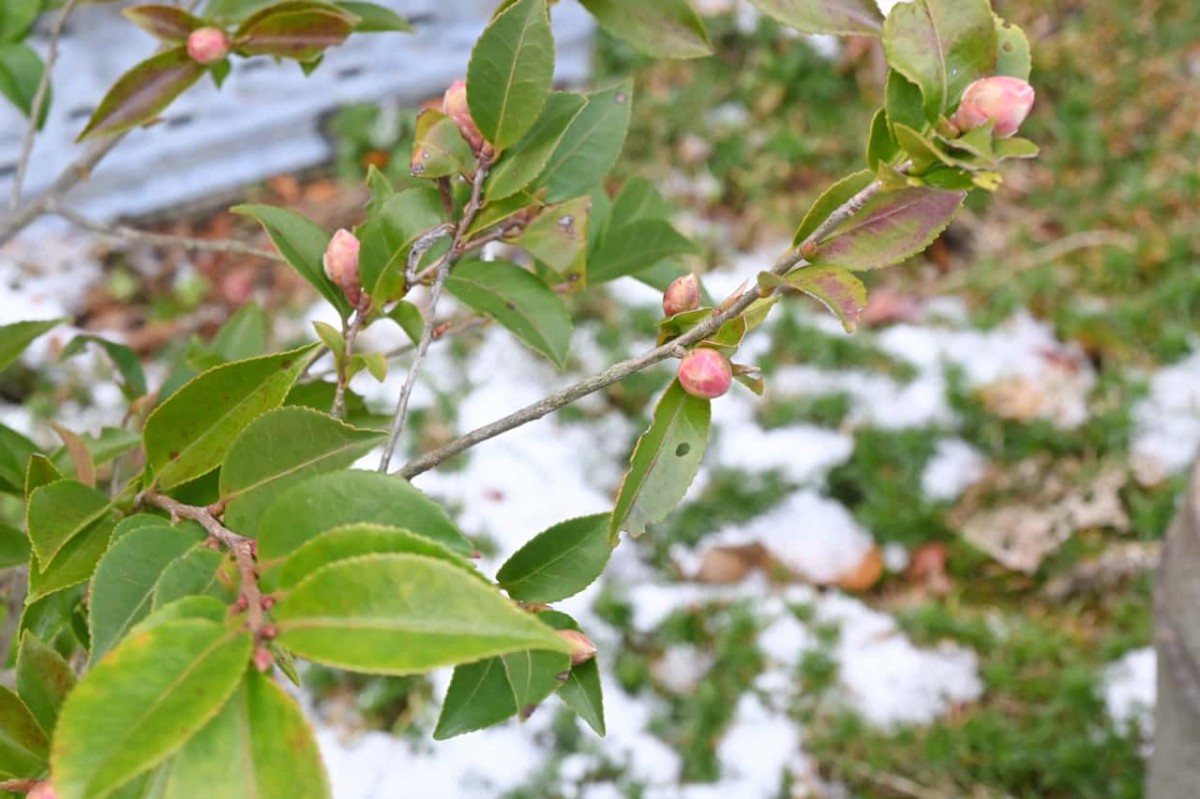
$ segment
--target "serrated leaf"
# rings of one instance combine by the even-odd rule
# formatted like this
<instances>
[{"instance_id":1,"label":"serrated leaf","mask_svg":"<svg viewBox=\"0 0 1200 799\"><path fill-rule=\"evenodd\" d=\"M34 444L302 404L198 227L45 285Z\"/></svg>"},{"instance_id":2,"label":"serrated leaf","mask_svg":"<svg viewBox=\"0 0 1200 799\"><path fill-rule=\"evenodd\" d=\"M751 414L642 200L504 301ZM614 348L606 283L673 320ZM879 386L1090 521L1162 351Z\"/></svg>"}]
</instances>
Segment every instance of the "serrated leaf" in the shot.
<instances>
[{"instance_id":1,"label":"serrated leaf","mask_svg":"<svg viewBox=\"0 0 1200 799\"><path fill-rule=\"evenodd\" d=\"M550 629L463 570L446 562L412 554L381 554L343 560L317 570L280 597L274 611L280 643L298 655L330 666L371 673L405 675L529 648L567 653L567 646Z\"/></svg>"},{"instance_id":2,"label":"serrated leaf","mask_svg":"<svg viewBox=\"0 0 1200 799\"><path fill-rule=\"evenodd\" d=\"M873 118L869 134L866 155L868 169L872 172L877 169L880 163L889 163L899 154L899 149L889 126L886 108L879 108Z\"/></svg>"},{"instance_id":3,"label":"serrated leaf","mask_svg":"<svg viewBox=\"0 0 1200 799\"><path fill-rule=\"evenodd\" d=\"M860 280L845 269L833 266L810 266L794 271L783 278L771 272L762 272L759 277L759 286L765 289L773 289L781 286L797 290L819 301L838 317L847 333L855 330L867 300L866 288Z\"/></svg>"},{"instance_id":4,"label":"serrated leaf","mask_svg":"<svg viewBox=\"0 0 1200 799\"><path fill-rule=\"evenodd\" d=\"M967 85L993 72L997 61L997 36L992 12L988 0L913 0L895 5L884 23L883 40L887 64L919 87L924 99L923 106L926 118L932 121L957 103Z\"/></svg>"},{"instance_id":5,"label":"serrated leaf","mask_svg":"<svg viewBox=\"0 0 1200 799\"><path fill-rule=\"evenodd\" d=\"M317 354L316 345L310 345L293 351L225 364L203 373L186 384L152 412L143 428L148 463L154 476L154 485L163 490L180 485L207 473L221 464L237 437L254 419L280 405L298 376Z\"/></svg>"},{"instance_id":6,"label":"serrated leaf","mask_svg":"<svg viewBox=\"0 0 1200 799\"><path fill-rule=\"evenodd\" d=\"M627 42L639 51L658 58L685 59L705 57L712 54L713 50L703 21L686 0L656 0L650 3L633 0L581 0L581 4L587 9L606 32Z\"/></svg>"},{"instance_id":7,"label":"serrated leaf","mask_svg":"<svg viewBox=\"0 0 1200 799\"><path fill-rule=\"evenodd\" d=\"M527 186L540 175L573 121L586 106L588 100L585 96L573 93L558 92L551 94L537 122L513 147L505 151L501 159L490 171L485 184L484 196L489 203L511 196Z\"/></svg>"},{"instance_id":8,"label":"serrated leaf","mask_svg":"<svg viewBox=\"0 0 1200 799\"><path fill-rule=\"evenodd\" d=\"M63 706L50 755L56 795L60 799L97 799L170 756L215 716L236 688L249 661L253 642L248 632L232 632L222 625L207 620L181 619L139 628L126 638L78 684Z\"/></svg>"},{"instance_id":9,"label":"serrated leaf","mask_svg":"<svg viewBox=\"0 0 1200 799\"><path fill-rule=\"evenodd\" d=\"M342 560L370 554L405 553L419 555L444 561L463 569L483 581L483 576L467 561L440 543L401 528L369 523L358 523L335 528L319 535L302 545L281 564L275 578L277 588L288 589L325 565ZM269 572L264 575L264 582L271 576Z\"/></svg>"},{"instance_id":10,"label":"serrated leaf","mask_svg":"<svg viewBox=\"0 0 1200 799\"><path fill-rule=\"evenodd\" d=\"M37 777L43 770L47 759L48 747L47 736L30 710L19 697L4 685L0 685L0 775L11 775L23 778Z\"/></svg>"},{"instance_id":11,"label":"serrated leaf","mask_svg":"<svg viewBox=\"0 0 1200 799\"><path fill-rule=\"evenodd\" d=\"M143 30L163 41L176 44L185 42L191 32L205 26L205 22L179 7L162 4L145 4L124 9L122 13L131 22Z\"/></svg>"},{"instance_id":12,"label":"serrated leaf","mask_svg":"<svg viewBox=\"0 0 1200 799\"><path fill-rule=\"evenodd\" d=\"M662 520L682 499L698 471L707 443L711 417L710 402L687 394L675 379L657 403L651 425L639 439L632 455L630 467L623 478L609 525L610 541L615 542L621 529L636 537L643 534L648 524Z\"/></svg>"},{"instance_id":13,"label":"serrated leaf","mask_svg":"<svg viewBox=\"0 0 1200 799\"><path fill-rule=\"evenodd\" d=\"M183 620L199 620L225 626L230 617L228 603L224 603L212 596L204 595L186 596L157 608L133 628L131 636L170 623Z\"/></svg>"},{"instance_id":14,"label":"serrated leaf","mask_svg":"<svg viewBox=\"0 0 1200 799\"><path fill-rule=\"evenodd\" d=\"M463 138L455 121L437 109L426 109L418 115L409 170L414 177L425 178L447 177L467 172L474 158L469 145Z\"/></svg>"},{"instance_id":15,"label":"serrated leaf","mask_svg":"<svg viewBox=\"0 0 1200 799\"><path fill-rule=\"evenodd\" d=\"M318 474L348 467L383 441L387 436L381 431L358 430L324 413L301 407L283 407L258 417L241 432L230 448L220 471L220 496L225 505L225 524L236 530L255 530L266 508L285 489Z\"/></svg>"},{"instance_id":16,"label":"serrated leaf","mask_svg":"<svg viewBox=\"0 0 1200 799\"><path fill-rule=\"evenodd\" d=\"M363 288L381 307L405 294L405 270L410 249L419 237L444 222L445 213L438 191L430 186L420 186L393 195L384 202L378 215L360 228L362 247L360 254L360 271Z\"/></svg>"},{"instance_id":17,"label":"serrated leaf","mask_svg":"<svg viewBox=\"0 0 1200 799\"><path fill-rule=\"evenodd\" d=\"M998 42L998 54L994 75L1015 77L1027 81L1031 72L1032 62L1029 42L1023 30L1015 24L1008 23L998 16L994 17Z\"/></svg>"},{"instance_id":18,"label":"serrated leaf","mask_svg":"<svg viewBox=\"0 0 1200 799\"><path fill-rule=\"evenodd\" d=\"M107 548L112 537L117 517L116 510L109 510L63 545L55 557L47 562L37 557L31 564L29 578L29 590L26 603L31 604L46 596L86 581L90 578L99 560ZM51 488L59 483L54 483L45 488Z\"/></svg>"},{"instance_id":19,"label":"serrated leaf","mask_svg":"<svg viewBox=\"0 0 1200 799\"><path fill-rule=\"evenodd\" d=\"M198 796L221 797L225 799L279 797L289 799L327 799L332 793L313 731L295 701L268 677L250 671L218 714L187 742L167 766L156 799L192 799Z\"/></svg>"},{"instance_id":20,"label":"serrated leaf","mask_svg":"<svg viewBox=\"0 0 1200 799\"><path fill-rule=\"evenodd\" d=\"M231 207L232 212L253 218L262 225L285 260L328 301L337 309L343 318L349 317L352 309L343 292L329 280L324 271L323 260L331 236L308 219L285 209L268 205L245 204Z\"/></svg>"},{"instance_id":21,"label":"serrated leaf","mask_svg":"<svg viewBox=\"0 0 1200 799\"><path fill-rule=\"evenodd\" d=\"M69 664L56 650L44 643L29 631L25 631L20 640L16 666L16 686L18 694L31 713L48 736L53 733L61 705L76 683L77 679Z\"/></svg>"},{"instance_id":22,"label":"serrated leaf","mask_svg":"<svg viewBox=\"0 0 1200 799\"><path fill-rule=\"evenodd\" d=\"M531 539L509 558L497 573L497 581L515 600L538 603L558 602L583 590L601 574L611 555L612 548L608 540L609 514L599 514L564 521L549 528Z\"/></svg>"},{"instance_id":23,"label":"serrated leaf","mask_svg":"<svg viewBox=\"0 0 1200 799\"><path fill-rule=\"evenodd\" d=\"M443 740L498 724L516 715L518 709L503 661L500 657L492 657L477 662L460 665L455 668L433 736L435 740Z\"/></svg>"},{"instance_id":24,"label":"serrated leaf","mask_svg":"<svg viewBox=\"0 0 1200 799\"><path fill-rule=\"evenodd\" d=\"M327 530L349 524L366 522L400 527L438 542L459 553L470 555L474 550L441 507L403 479L374 472L348 470L334 472L309 479L283 492L271 505L263 516L258 533L259 558L267 561L286 557L306 542Z\"/></svg>"},{"instance_id":25,"label":"serrated leaf","mask_svg":"<svg viewBox=\"0 0 1200 799\"><path fill-rule=\"evenodd\" d=\"M568 654L553 652L526 650L505 655L501 658L520 718L524 720L530 716L540 702L559 689L566 679L571 668L571 658Z\"/></svg>"},{"instance_id":26,"label":"serrated leaf","mask_svg":"<svg viewBox=\"0 0 1200 799\"><path fill-rule=\"evenodd\" d=\"M353 29L357 33L412 32L413 28L406 19L387 7L373 3L354 0L338 0L337 6L352 15L359 18Z\"/></svg>"},{"instance_id":27,"label":"serrated leaf","mask_svg":"<svg viewBox=\"0 0 1200 799\"><path fill-rule=\"evenodd\" d=\"M641 219L614 228L611 223L594 252L588 256L588 282L593 285L644 271L665 258L695 253L699 250L692 241L678 232L669 222L659 219Z\"/></svg>"},{"instance_id":28,"label":"serrated leaf","mask_svg":"<svg viewBox=\"0 0 1200 799\"><path fill-rule=\"evenodd\" d=\"M8 427L0 424L0 488L13 493L21 493L24 489L26 473L31 458L39 452L37 446L24 436Z\"/></svg>"},{"instance_id":29,"label":"serrated leaf","mask_svg":"<svg viewBox=\"0 0 1200 799\"><path fill-rule=\"evenodd\" d=\"M62 479L63 475L49 458L40 453L35 453L29 458L25 480L25 497L27 502L34 490L42 486Z\"/></svg>"},{"instance_id":30,"label":"serrated leaf","mask_svg":"<svg viewBox=\"0 0 1200 799\"><path fill-rule=\"evenodd\" d=\"M53 320L25 321L0 326L0 371L4 370L16 360L35 339L66 321L65 319L51 319Z\"/></svg>"},{"instance_id":31,"label":"serrated leaf","mask_svg":"<svg viewBox=\"0 0 1200 799\"><path fill-rule=\"evenodd\" d=\"M640 177L633 177L625 182L612 202L606 232L643 219L667 219L670 213L669 205L651 181Z\"/></svg>"},{"instance_id":32,"label":"serrated leaf","mask_svg":"<svg viewBox=\"0 0 1200 799\"><path fill-rule=\"evenodd\" d=\"M93 665L106 654L136 623L149 614L152 607L152 593L166 567L202 540L203 536L186 528L177 530L163 523L157 526L140 527L118 538L99 561L91 584L89 621L92 643L90 659Z\"/></svg>"},{"instance_id":33,"label":"serrated leaf","mask_svg":"<svg viewBox=\"0 0 1200 799\"><path fill-rule=\"evenodd\" d=\"M101 101L77 141L120 133L152 121L175 99L206 73L206 67L196 62L189 56L185 47L181 46L155 55L133 67L119 78Z\"/></svg>"},{"instance_id":34,"label":"serrated leaf","mask_svg":"<svg viewBox=\"0 0 1200 799\"><path fill-rule=\"evenodd\" d=\"M573 326L570 316L561 299L533 274L507 261L495 260L490 262L470 261L457 264L446 281L446 291L468 306L493 318L529 347L544 355L561 369L565 367Z\"/></svg>"},{"instance_id":35,"label":"serrated leaf","mask_svg":"<svg viewBox=\"0 0 1200 799\"><path fill-rule=\"evenodd\" d=\"M95 344L104 350L122 378L121 389L127 398L132 399L143 396L147 390L146 381L140 358L137 353L127 346L94 335L82 334L74 337L63 349L59 356L60 362L81 351L90 343Z\"/></svg>"},{"instance_id":36,"label":"serrated leaf","mask_svg":"<svg viewBox=\"0 0 1200 799\"><path fill-rule=\"evenodd\" d=\"M797 30L814 34L855 35L880 35L883 24L883 16L874 0L750 0L758 9L782 23Z\"/></svg>"},{"instance_id":37,"label":"serrated leaf","mask_svg":"<svg viewBox=\"0 0 1200 799\"><path fill-rule=\"evenodd\" d=\"M42 563L51 561L67 543L106 515L111 510L111 503L108 497L92 488L74 480L61 480L39 488L32 493L26 511L26 526L33 548Z\"/></svg>"},{"instance_id":38,"label":"serrated leaf","mask_svg":"<svg viewBox=\"0 0 1200 799\"><path fill-rule=\"evenodd\" d=\"M551 92L554 68L554 46L546 0L517 0L495 17L480 36L472 51L467 73L467 97L471 115L483 136L501 151L516 143L535 123Z\"/></svg>"},{"instance_id":39,"label":"serrated leaf","mask_svg":"<svg viewBox=\"0 0 1200 799\"><path fill-rule=\"evenodd\" d=\"M897 263L924 250L948 225L965 197L965 192L943 190L924 187L910 187L879 194L867 201L860 211L838 226L819 242L819 251L810 261L858 270L882 267Z\"/></svg>"},{"instance_id":40,"label":"serrated leaf","mask_svg":"<svg viewBox=\"0 0 1200 799\"><path fill-rule=\"evenodd\" d=\"M595 657L583 663L572 667L567 679L558 690L557 695L567 706L578 715L599 735L603 737L606 733L603 705L603 698L599 667ZM538 617L556 629L567 629L580 630L579 625L569 615L556 611L543 611Z\"/></svg>"},{"instance_id":41,"label":"serrated leaf","mask_svg":"<svg viewBox=\"0 0 1200 799\"><path fill-rule=\"evenodd\" d=\"M598 186L615 164L623 147L629 126L633 96L633 85L630 79L612 88L586 95L588 103L572 120L534 185L545 188L544 201L548 203L559 202L588 193L593 187Z\"/></svg>"},{"instance_id":42,"label":"serrated leaf","mask_svg":"<svg viewBox=\"0 0 1200 799\"><path fill-rule=\"evenodd\" d=\"M309 62L320 56L326 49L341 45L354 29L357 19L336 6L302 0L286 0L273 4L252 15L241 24L234 35L234 45L237 52L248 56L265 55L291 59L302 62Z\"/></svg>"},{"instance_id":43,"label":"serrated leaf","mask_svg":"<svg viewBox=\"0 0 1200 799\"><path fill-rule=\"evenodd\" d=\"M1030 140L1018 137L1009 138L996 140L993 144L995 154L998 159L1007 159L1012 158L1023 159L1034 158L1039 154L1040 148Z\"/></svg>"},{"instance_id":44,"label":"serrated leaf","mask_svg":"<svg viewBox=\"0 0 1200 799\"><path fill-rule=\"evenodd\" d=\"M581 288L586 274L587 233L589 224L590 197L582 196L566 202L544 208L524 229L520 236L513 241L541 262L556 272L565 280Z\"/></svg>"},{"instance_id":45,"label":"serrated leaf","mask_svg":"<svg viewBox=\"0 0 1200 799\"><path fill-rule=\"evenodd\" d=\"M33 102L42 79L45 66L39 54L25 43L8 43L0 45L0 94L4 95L26 118L31 115ZM39 131L43 128L52 103L52 91L49 91L42 105L42 110L38 125Z\"/></svg>"},{"instance_id":46,"label":"serrated leaf","mask_svg":"<svg viewBox=\"0 0 1200 799\"><path fill-rule=\"evenodd\" d=\"M205 595L227 601L234 600L232 588L220 582L221 568L229 562L229 558L221 552L211 548L205 543L193 547L165 567L156 581L152 592L151 607L153 612L177 600L196 595Z\"/></svg>"},{"instance_id":47,"label":"serrated leaf","mask_svg":"<svg viewBox=\"0 0 1200 799\"><path fill-rule=\"evenodd\" d=\"M823 193L814 203L804 217L794 236L793 244L798 246L807 240L812 233L835 211L873 182L874 176L870 170L861 170L841 179Z\"/></svg>"},{"instance_id":48,"label":"serrated leaf","mask_svg":"<svg viewBox=\"0 0 1200 799\"><path fill-rule=\"evenodd\" d=\"M889 129L897 124L904 124L917 131L925 129L928 125L923 108L923 99L920 87L906 78L898 71L890 69L885 86L885 109L887 114Z\"/></svg>"}]
</instances>

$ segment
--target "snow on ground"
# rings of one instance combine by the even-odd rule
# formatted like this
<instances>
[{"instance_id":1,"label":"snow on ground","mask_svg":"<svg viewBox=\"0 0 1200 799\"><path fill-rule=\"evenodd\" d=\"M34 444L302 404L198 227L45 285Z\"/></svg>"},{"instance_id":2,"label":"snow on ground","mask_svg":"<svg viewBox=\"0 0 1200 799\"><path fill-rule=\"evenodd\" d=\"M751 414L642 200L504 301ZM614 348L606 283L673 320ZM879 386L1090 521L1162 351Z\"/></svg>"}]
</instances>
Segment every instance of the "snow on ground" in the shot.
<instances>
[{"instance_id":1,"label":"snow on ground","mask_svg":"<svg viewBox=\"0 0 1200 799\"><path fill-rule=\"evenodd\" d=\"M960 439L953 438L939 440L934 454L924 469L921 479L921 488L926 497L936 502L953 502L972 484L983 476L986 466L986 460L979 451Z\"/></svg>"},{"instance_id":2,"label":"snow on ground","mask_svg":"<svg viewBox=\"0 0 1200 799\"><path fill-rule=\"evenodd\" d=\"M1181 472L1193 461L1200 446L1200 351L1196 351L1188 358L1159 371L1150 377L1148 394L1134 409L1135 432L1132 448L1139 479L1146 483L1155 483L1165 474Z\"/></svg>"},{"instance_id":3,"label":"snow on ground","mask_svg":"<svg viewBox=\"0 0 1200 799\"><path fill-rule=\"evenodd\" d=\"M1103 693L1108 711L1118 727L1126 727L1134 723L1138 725L1146 739L1151 739L1153 732L1153 712L1156 696L1156 655L1152 646L1129 652L1108 667L1104 677Z\"/></svg>"}]
</instances>

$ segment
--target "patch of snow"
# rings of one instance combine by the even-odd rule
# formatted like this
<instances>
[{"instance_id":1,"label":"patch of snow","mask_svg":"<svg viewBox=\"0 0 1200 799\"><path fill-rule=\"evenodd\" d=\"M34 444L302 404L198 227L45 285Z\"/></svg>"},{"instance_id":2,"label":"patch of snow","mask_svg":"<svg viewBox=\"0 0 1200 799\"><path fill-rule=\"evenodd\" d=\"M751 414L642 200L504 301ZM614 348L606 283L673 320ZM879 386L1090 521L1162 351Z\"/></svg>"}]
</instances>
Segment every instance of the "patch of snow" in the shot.
<instances>
[{"instance_id":1,"label":"patch of snow","mask_svg":"<svg viewBox=\"0 0 1200 799\"><path fill-rule=\"evenodd\" d=\"M1200 448L1200 351L1196 351L1187 359L1160 370L1150 378L1148 395L1135 406L1133 413L1135 432L1132 447L1135 467L1140 481L1147 484L1155 483L1164 476L1182 471L1195 459Z\"/></svg>"},{"instance_id":2,"label":"patch of snow","mask_svg":"<svg viewBox=\"0 0 1200 799\"><path fill-rule=\"evenodd\" d=\"M852 408L848 421L853 425L872 425L891 430L938 425L951 425L956 419L946 399L946 383L940 371L925 372L912 381L905 383L877 373L854 369L832 371L804 365L782 367L770 379L767 389L771 396L820 396L843 392L851 398Z\"/></svg>"},{"instance_id":3,"label":"patch of snow","mask_svg":"<svg viewBox=\"0 0 1200 799\"><path fill-rule=\"evenodd\" d=\"M1147 739L1152 738L1154 718L1153 714L1156 698L1156 654L1152 646L1128 652L1107 668L1103 680L1103 692L1108 713L1118 728L1126 728L1136 723Z\"/></svg>"},{"instance_id":4,"label":"patch of snow","mask_svg":"<svg viewBox=\"0 0 1200 799\"><path fill-rule=\"evenodd\" d=\"M694 692L706 675L713 664L714 658L712 654L691 645L675 645L667 648L659 658L652 664L651 673L658 684L668 692L677 695L686 695Z\"/></svg>"},{"instance_id":5,"label":"patch of snow","mask_svg":"<svg viewBox=\"0 0 1200 799\"><path fill-rule=\"evenodd\" d=\"M922 491L928 499L937 502L953 502L971 485L983 476L987 461L978 450L960 439L953 438L939 440L935 453L926 466L921 477Z\"/></svg>"},{"instance_id":6,"label":"patch of snow","mask_svg":"<svg viewBox=\"0 0 1200 799\"><path fill-rule=\"evenodd\" d=\"M895 543L888 543L882 549L882 555L885 568L890 572L895 573L901 573L908 569L910 562L910 557L908 551L903 545Z\"/></svg>"},{"instance_id":7,"label":"patch of snow","mask_svg":"<svg viewBox=\"0 0 1200 799\"><path fill-rule=\"evenodd\" d=\"M752 473L776 469L797 485L811 484L823 478L830 469L846 461L853 452L854 442L849 434L809 425L801 425L765 430L751 421L743 424L718 425L720 436L712 461L726 467L740 468Z\"/></svg>"}]
</instances>

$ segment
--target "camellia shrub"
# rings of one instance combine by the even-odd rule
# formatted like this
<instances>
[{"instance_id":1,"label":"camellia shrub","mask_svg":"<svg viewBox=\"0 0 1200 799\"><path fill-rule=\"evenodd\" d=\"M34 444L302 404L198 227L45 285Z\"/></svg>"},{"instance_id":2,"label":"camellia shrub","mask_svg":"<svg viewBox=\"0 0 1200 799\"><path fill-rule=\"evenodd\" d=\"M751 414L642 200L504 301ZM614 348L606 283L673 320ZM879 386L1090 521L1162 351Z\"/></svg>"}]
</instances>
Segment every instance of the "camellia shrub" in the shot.
<instances>
[{"instance_id":1,"label":"camellia shrub","mask_svg":"<svg viewBox=\"0 0 1200 799\"><path fill-rule=\"evenodd\" d=\"M755 365L738 362L739 346L782 300L814 296L853 331L867 296L857 273L894 264L924 250L947 225L972 189L996 189L1003 160L1035 156L1036 146L1014 135L1033 103L1026 38L981 0L916 0L897 4L885 19L871 0L753 0L762 11L801 31L880 37L889 68L884 101L864 138L864 167L832 184L798 223L793 245L732 295L709 302L698 277L661 268L664 259L694 251L649 181L632 180L610 197L604 179L619 158L638 96L630 80L586 92L554 90L553 0L505 0L477 39L463 80L448 87L441 107L420 113L408 181L397 187L375 170L367 178L371 196L355 229L331 233L286 208L245 204L232 209L262 224L282 261L298 272L341 317L340 327L317 323L312 344L232 361L221 347L152 387L132 350L90 335L71 340L64 355L98 345L115 363L129 407L126 426L91 437L60 429L63 449L48 453L11 429L0 428L0 488L24 504L24 529L0 527L2 567L28 569L28 592L14 645L16 691L0 687L0 789L59 799L158 797L326 797L331 793L312 730L280 679L297 682L299 660L370 674L409 675L455 667L434 736L441 739L522 717L555 695L602 736L605 726L596 648L574 620L552 606L598 579L623 533L639 537L681 501L704 456L712 403L731 390L763 390ZM511 553L495 575L481 573L452 515L408 482L460 452L670 358L680 362L634 451L610 513L562 520ZM563 298L615 280L640 280L665 290L656 346L404 463L393 462L399 441L414 436L406 410L427 350L446 330L436 311L446 293L561 368L568 358L573 323ZM186 6L144 5L125 10L131 21L163 41L159 52L118 79L82 131L92 164L129 129L154 121L173 99L207 75L220 84L234 58L273 57L315 69L323 53L356 31L394 34L408 26L391 11L363 2L211 0ZM711 51L703 23L685 0L580 0L604 29L648 53L667 58L702 57ZM382 379L388 360L356 349L357 335L370 325L399 325L413 341L390 430L349 424L347 381L364 370ZM77 165L51 191L19 206L0 233L5 238L40 213L60 213ZM29 343L63 320L21 322L0 328L0 369L12 363ZM40 4L19 0L0 13L7 36L19 42ZM16 100L35 121L45 108L47 82L40 72ZM322 355L333 357L329 380L298 382ZM483 258L484 244L503 242L507 258ZM350 468L381 448L376 471ZM15 23L13 8L34 10Z\"/></svg>"}]
</instances>

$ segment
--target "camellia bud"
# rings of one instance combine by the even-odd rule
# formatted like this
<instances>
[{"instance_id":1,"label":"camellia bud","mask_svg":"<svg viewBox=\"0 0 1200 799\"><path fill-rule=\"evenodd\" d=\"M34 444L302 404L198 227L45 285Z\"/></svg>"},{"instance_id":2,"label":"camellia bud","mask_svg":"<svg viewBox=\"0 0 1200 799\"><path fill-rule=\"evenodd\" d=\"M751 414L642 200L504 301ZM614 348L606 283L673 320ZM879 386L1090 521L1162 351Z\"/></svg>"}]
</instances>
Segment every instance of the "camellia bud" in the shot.
<instances>
[{"instance_id":1,"label":"camellia bud","mask_svg":"<svg viewBox=\"0 0 1200 799\"><path fill-rule=\"evenodd\" d=\"M222 60L229 54L231 45L229 37L223 30L213 27L204 27L191 32L188 37L186 45L189 56L199 64L211 64Z\"/></svg>"},{"instance_id":2,"label":"camellia bud","mask_svg":"<svg viewBox=\"0 0 1200 799\"><path fill-rule=\"evenodd\" d=\"M678 379L683 389L688 393L699 398L712 399L719 397L727 392L732 382L732 368L728 359L721 353L713 349L705 348L698 348L687 354L683 359L678 370Z\"/></svg>"},{"instance_id":3,"label":"camellia bud","mask_svg":"<svg viewBox=\"0 0 1200 799\"><path fill-rule=\"evenodd\" d=\"M56 794L50 781L44 781L36 784L27 794L27 799L56 799Z\"/></svg>"},{"instance_id":4,"label":"camellia bud","mask_svg":"<svg viewBox=\"0 0 1200 799\"><path fill-rule=\"evenodd\" d=\"M961 131L966 131L983 125L994 120L994 132L997 137L1008 137L1014 135L1029 113L1035 100L1035 90L1024 80L1006 76L993 76L974 81L964 91L960 105L950 121Z\"/></svg>"},{"instance_id":5,"label":"camellia bud","mask_svg":"<svg viewBox=\"0 0 1200 799\"><path fill-rule=\"evenodd\" d=\"M273 663L274 659L269 650L260 646L255 649L253 655L253 662L255 667L260 673L264 673L268 671Z\"/></svg>"},{"instance_id":6,"label":"camellia bud","mask_svg":"<svg viewBox=\"0 0 1200 799\"><path fill-rule=\"evenodd\" d=\"M568 642L571 647L571 666L577 666L590 660L596 655L597 648L593 641L585 634L579 631L570 629L556 630L556 634Z\"/></svg>"},{"instance_id":7,"label":"camellia bud","mask_svg":"<svg viewBox=\"0 0 1200 799\"><path fill-rule=\"evenodd\" d=\"M664 292L662 304L664 315L670 317L680 313L697 309L700 305L701 298L699 281L695 274L690 273L672 281Z\"/></svg>"},{"instance_id":8,"label":"camellia bud","mask_svg":"<svg viewBox=\"0 0 1200 799\"><path fill-rule=\"evenodd\" d=\"M344 229L339 229L332 238L327 248L324 258L325 273L333 283L340 287L352 304L357 305L361 296L361 287L359 265L360 242L352 233Z\"/></svg>"},{"instance_id":9,"label":"camellia bud","mask_svg":"<svg viewBox=\"0 0 1200 799\"><path fill-rule=\"evenodd\" d=\"M467 98L467 88L464 81L458 80L451 84L444 95L442 111L455 121L462 135L476 153L480 151L484 144L484 138L472 117L469 108Z\"/></svg>"}]
</instances>

